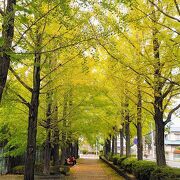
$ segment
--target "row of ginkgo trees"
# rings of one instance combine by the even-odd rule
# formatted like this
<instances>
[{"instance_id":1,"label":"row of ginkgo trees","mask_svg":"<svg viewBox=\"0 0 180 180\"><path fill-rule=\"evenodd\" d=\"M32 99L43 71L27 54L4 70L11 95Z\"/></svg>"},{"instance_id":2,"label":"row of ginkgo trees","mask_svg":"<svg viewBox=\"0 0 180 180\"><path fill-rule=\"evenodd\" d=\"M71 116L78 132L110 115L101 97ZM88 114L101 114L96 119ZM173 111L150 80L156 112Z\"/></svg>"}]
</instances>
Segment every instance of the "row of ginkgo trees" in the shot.
<instances>
[{"instance_id":1,"label":"row of ginkgo trees","mask_svg":"<svg viewBox=\"0 0 180 180\"><path fill-rule=\"evenodd\" d=\"M106 2L100 12L96 17L99 21L104 30L111 30L111 35L105 38L96 35L96 38L99 44L101 59L109 59L110 61L114 61L114 67L121 66L115 70L111 69L106 71L108 79L109 78L119 79L116 84L116 91L120 91L122 99L118 101L123 103L122 104L123 113L124 121L122 121L125 130L126 144L130 142L129 133L129 123L134 119L137 127L138 149L139 150L138 159L142 159L142 122L146 121L146 116L142 116L142 109L150 115L154 122L156 137L155 135L156 156L157 164L161 166L166 165L164 142L164 137L165 127L171 120L173 114L177 112L180 107L180 104L175 100L179 98L180 77L179 74L179 56L178 52L179 34L178 28L179 24L179 20L177 17L179 14L179 8L176 1L172 2L159 2L148 0L147 2L141 1L121 2L122 9L118 7L118 2L116 5ZM129 108L130 101L136 105L136 112ZM95 24L93 28L94 33L98 33L99 29ZM108 12L103 19L101 15L105 10ZM129 146L126 146L126 154L128 157L129 151ZM135 76L134 79L130 78L129 74ZM129 75L124 78L122 74L127 74ZM164 9L164 7L168 7L168 9ZM128 86L132 87L129 90ZM125 82L123 86L122 81ZM121 86L125 87L120 89ZM124 97L125 100L121 101Z\"/></svg>"},{"instance_id":2,"label":"row of ginkgo trees","mask_svg":"<svg viewBox=\"0 0 180 180\"><path fill-rule=\"evenodd\" d=\"M20 91L18 87L14 93L18 100L25 104L28 109L28 128L27 151L25 174L25 179L33 179L36 149L37 124L39 111L39 102L40 94L46 94L48 102L46 126L49 127L49 115L50 109L56 109L56 101L51 102L55 93L50 91L62 85L61 79L59 75L64 66L78 57L84 58L85 67L87 55L84 53L88 47L93 47L94 51L90 53L97 60L101 59L100 63L104 70L102 71L108 79L112 79L111 83L118 99L119 110L123 120L119 122L125 130L126 140L126 152L128 157L130 150L130 133L129 135L130 122L134 122L137 128L139 159L142 159L142 146L141 141L142 137L141 128L144 116L142 116L142 109L152 115L154 120L156 135L156 149L157 165L166 165L164 145L164 129L166 124L171 121L171 117L180 107L180 105L173 104L173 98L178 97L179 91L179 77L178 70L179 66L178 47L178 31L179 19L175 17L180 13L176 1L170 2L163 2L163 6L170 7L165 11L160 3L149 0L147 3L143 1L119 2L113 4L108 1L98 2L90 1L87 3L63 2L55 1L46 3L41 1L21 2L13 0L9 0L4 3L4 9L1 9L2 31L0 71L0 99L6 83L8 69L23 87ZM48 148L49 129L47 129L47 150ZM102 62L108 58L107 64ZM111 62L113 68L108 69ZM66 121L60 120L66 125ZM22 70L18 67L23 66ZM89 12L88 16L84 15ZM51 67L49 71L47 67ZM132 74L135 78L131 78ZM55 82L58 83L56 87Z\"/></svg>"}]
</instances>

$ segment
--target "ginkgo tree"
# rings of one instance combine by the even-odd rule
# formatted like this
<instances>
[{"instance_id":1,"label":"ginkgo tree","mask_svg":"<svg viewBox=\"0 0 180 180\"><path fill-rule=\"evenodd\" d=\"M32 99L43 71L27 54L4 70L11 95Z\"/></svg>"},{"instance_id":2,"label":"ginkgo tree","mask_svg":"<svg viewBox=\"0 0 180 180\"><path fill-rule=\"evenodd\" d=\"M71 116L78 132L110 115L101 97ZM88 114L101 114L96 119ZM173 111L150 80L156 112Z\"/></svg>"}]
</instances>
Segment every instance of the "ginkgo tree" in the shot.
<instances>
[{"instance_id":1,"label":"ginkgo tree","mask_svg":"<svg viewBox=\"0 0 180 180\"><path fill-rule=\"evenodd\" d=\"M157 165L166 165L164 146L164 128L167 123L170 122L172 114L179 109L180 105L175 106L174 108L170 107L174 97L178 96L179 92L179 75L172 72L179 67L177 64L178 60L177 51L178 32L177 27L179 22L174 13L178 14L178 10L177 6L171 6L173 2L169 3L164 1L162 5L172 7L166 13L157 2L149 1L148 5L144 2L140 1L122 2L118 2L114 4L105 0L102 4L96 4L97 10L101 12L96 17L104 29L108 29L113 33L107 38L103 38L99 36L97 38L98 43L102 46L110 57L116 61L121 63L123 66L128 68L137 75L139 75L150 89L149 93L153 106L153 110L149 109L154 118L156 134L156 143ZM171 22L174 27L164 23L161 21ZM106 16L102 18L101 14L106 12ZM98 30L94 25L93 29L96 33ZM167 119L164 118L167 113Z\"/></svg>"},{"instance_id":2,"label":"ginkgo tree","mask_svg":"<svg viewBox=\"0 0 180 180\"><path fill-rule=\"evenodd\" d=\"M139 161L143 158L142 136L149 131L148 124L153 124L156 132L156 154L158 165L165 165L164 138L165 127L171 120L171 116L180 108L179 104L174 103L175 99L179 97L179 90L180 86L178 45L179 41L179 7L176 0L158 2L150 0L146 2L141 0L123 1L96 1L92 0L86 1L51 1L38 0L24 1L6 0L4 4L4 8L0 5L2 32L0 40L1 51L0 64L0 99L3 97L0 109L0 135L9 155L22 155L26 150L25 179L34 179L34 171L36 151L37 146L44 146L44 174L50 174L50 158L52 153L54 166L64 163L65 157L72 151L77 153L78 138L85 137L91 144L96 143L97 138L104 139L106 156L109 152L117 154L117 135L120 131L121 157L123 153L123 136L126 140L126 157L130 156L130 146L135 135L138 139L137 152Z\"/></svg>"}]
</instances>

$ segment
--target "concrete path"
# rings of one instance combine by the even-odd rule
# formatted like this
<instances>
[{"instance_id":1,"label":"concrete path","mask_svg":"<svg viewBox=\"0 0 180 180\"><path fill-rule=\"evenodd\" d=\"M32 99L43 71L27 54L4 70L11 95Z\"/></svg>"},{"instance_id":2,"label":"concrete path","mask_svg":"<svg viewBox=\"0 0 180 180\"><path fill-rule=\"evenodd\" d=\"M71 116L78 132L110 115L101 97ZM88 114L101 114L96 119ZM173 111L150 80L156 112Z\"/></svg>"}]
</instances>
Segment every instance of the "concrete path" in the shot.
<instances>
[{"instance_id":1,"label":"concrete path","mask_svg":"<svg viewBox=\"0 0 180 180\"><path fill-rule=\"evenodd\" d=\"M65 178L67 180L124 180L124 178L120 176L113 170L101 161L102 160L96 159L80 159L79 161L78 159L77 165L73 166L71 169L70 176Z\"/></svg>"}]
</instances>

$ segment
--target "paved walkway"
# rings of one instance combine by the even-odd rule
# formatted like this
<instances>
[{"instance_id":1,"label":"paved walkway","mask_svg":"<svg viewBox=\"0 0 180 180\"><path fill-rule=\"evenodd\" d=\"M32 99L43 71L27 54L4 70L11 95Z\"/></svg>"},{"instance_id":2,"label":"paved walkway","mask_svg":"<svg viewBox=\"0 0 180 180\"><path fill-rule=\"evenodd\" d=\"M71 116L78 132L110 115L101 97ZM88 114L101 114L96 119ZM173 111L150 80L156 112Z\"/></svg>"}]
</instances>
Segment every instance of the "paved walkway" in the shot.
<instances>
[{"instance_id":1,"label":"paved walkway","mask_svg":"<svg viewBox=\"0 0 180 180\"><path fill-rule=\"evenodd\" d=\"M103 180L123 180L125 179L120 176L113 170L101 161L102 160L96 159L79 159L77 165L76 165L71 168L71 172L69 177L66 177L67 180Z\"/></svg>"},{"instance_id":2,"label":"paved walkway","mask_svg":"<svg viewBox=\"0 0 180 180\"><path fill-rule=\"evenodd\" d=\"M98 159L92 159L88 158L90 159L79 159L76 165L72 167L71 168L70 172L70 176L65 176L61 178L56 177L49 179L51 178L41 178L41 180L125 180L124 178L120 176L113 170L100 160ZM7 175L3 176L0 176L0 180L23 180L23 176L11 175ZM37 180L40 178L34 178Z\"/></svg>"}]
</instances>

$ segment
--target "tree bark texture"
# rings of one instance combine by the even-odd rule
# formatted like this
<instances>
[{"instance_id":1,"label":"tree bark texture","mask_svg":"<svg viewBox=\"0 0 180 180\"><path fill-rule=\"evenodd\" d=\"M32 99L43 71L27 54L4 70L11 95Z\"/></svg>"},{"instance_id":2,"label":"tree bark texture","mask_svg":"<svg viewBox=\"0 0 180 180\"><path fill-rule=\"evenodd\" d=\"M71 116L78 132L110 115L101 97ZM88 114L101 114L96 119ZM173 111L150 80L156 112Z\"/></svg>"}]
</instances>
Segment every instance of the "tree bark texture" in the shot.
<instances>
[{"instance_id":1,"label":"tree bark texture","mask_svg":"<svg viewBox=\"0 0 180 180\"><path fill-rule=\"evenodd\" d=\"M125 99L125 130L126 144L126 157L129 157L131 153L130 150L130 118L129 111L128 106L129 108L129 101L127 96Z\"/></svg>"},{"instance_id":2,"label":"tree bark texture","mask_svg":"<svg viewBox=\"0 0 180 180\"><path fill-rule=\"evenodd\" d=\"M139 81L138 79L138 84L137 88L138 94L137 111L137 156L138 160L142 160L143 158L143 149L142 134L142 95L140 86Z\"/></svg>"},{"instance_id":3,"label":"tree bark texture","mask_svg":"<svg viewBox=\"0 0 180 180\"><path fill-rule=\"evenodd\" d=\"M117 135L115 133L114 138L114 154L117 155Z\"/></svg>"},{"instance_id":4,"label":"tree bark texture","mask_svg":"<svg viewBox=\"0 0 180 180\"><path fill-rule=\"evenodd\" d=\"M35 53L34 63L33 78L33 88L29 110L28 129L27 147L26 154L25 168L24 179L27 180L34 180L34 170L36 151L36 144L37 126L38 109L39 103L40 84L40 68L41 54L38 50L39 47L41 42L41 37L39 34L37 37L37 43L36 48L37 46L37 50Z\"/></svg>"},{"instance_id":5,"label":"tree bark texture","mask_svg":"<svg viewBox=\"0 0 180 180\"><path fill-rule=\"evenodd\" d=\"M8 71L10 64L10 54L9 54L12 50L12 43L14 35L14 29L15 11L14 7L16 4L16 0L7 0L7 5L3 16L2 31L2 44L0 48L0 102L1 102L3 91L6 83L8 72Z\"/></svg>"},{"instance_id":6,"label":"tree bark texture","mask_svg":"<svg viewBox=\"0 0 180 180\"><path fill-rule=\"evenodd\" d=\"M59 134L58 119L58 109L57 102L54 108L54 114L53 123L52 127L53 125L52 132L52 149L53 165L55 166L59 165L59 158L60 160L59 153L59 143L60 139L59 138Z\"/></svg>"},{"instance_id":7,"label":"tree bark texture","mask_svg":"<svg viewBox=\"0 0 180 180\"><path fill-rule=\"evenodd\" d=\"M108 155L111 151L111 141L108 139L106 139L105 144L105 157L108 158Z\"/></svg>"},{"instance_id":8,"label":"tree bark texture","mask_svg":"<svg viewBox=\"0 0 180 180\"><path fill-rule=\"evenodd\" d=\"M113 134L112 137L112 142L111 140L112 144L112 149L111 153L112 151L112 157L114 155L114 151L115 149L114 144L115 146L115 139Z\"/></svg>"},{"instance_id":9,"label":"tree bark texture","mask_svg":"<svg viewBox=\"0 0 180 180\"><path fill-rule=\"evenodd\" d=\"M68 94L66 91L64 95L63 111L63 116L62 123L63 127L62 132L62 141L63 143L61 145L61 158L60 162L62 166L65 162L66 155L67 141L67 135L66 131L67 125L67 118L66 120L67 116L66 118L67 114L68 98Z\"/></svg>"},{"instance_id":10,"label":"tree bark texture","mask_svg":"<svg viewBox=\"0 0 180 180\"><path fill-rule=\"evenodd\" d=\"M51 97L52 99L51 95L52 97L51 93L47 93L47 109L46 118L47 116L46 125L46 138L44 152L44 167L43 174L48 175L50 174L50 166L51 150L51 141L50 143L51 139L51 123L52 107L52 102Z\"/></svg>"},{"instance_id":11,"label":"tree bark texture","mask_svg":"<svg viewBox=\"0 0 180 180\"><path fill-rule=\"evenodd\" d=\"M120 129L120 156L123 156L124 154L124 124L122 124L122 129Z\"/></svg>"},{"instance_id":12,"label":"tree bark texture","mask_svg":"<svg viewBox=\"0 0 180 180\"><path fill-rule=\"evenodd\" d=\"M158 35L158 31L154 26L153 31L153 41L154 59L155 60L154 67L154 112L155 130L156 132L155 137L156 153L156 157L157 165L162 166L166 165L165 151L164 146L164 132L163 113L163 107L162 88L163 88L161 74L161 66L159 50L160 47L159 42L157 35ZM154 11L154 18L156 21L155 13Z\"/></svg>"}]
</instances>

